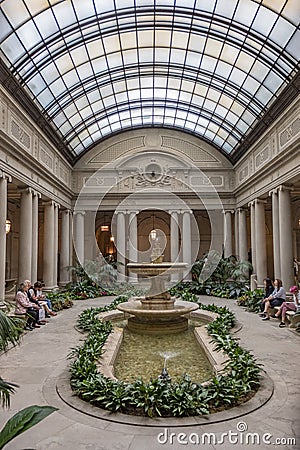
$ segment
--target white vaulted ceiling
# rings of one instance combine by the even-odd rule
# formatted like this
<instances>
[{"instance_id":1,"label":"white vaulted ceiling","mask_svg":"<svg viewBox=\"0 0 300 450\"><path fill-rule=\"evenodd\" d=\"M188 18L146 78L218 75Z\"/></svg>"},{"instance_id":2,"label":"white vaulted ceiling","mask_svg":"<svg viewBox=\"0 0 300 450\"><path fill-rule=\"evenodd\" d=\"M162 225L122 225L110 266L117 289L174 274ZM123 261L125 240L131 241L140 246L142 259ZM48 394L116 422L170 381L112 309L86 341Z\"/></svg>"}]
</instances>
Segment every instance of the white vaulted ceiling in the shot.
<instances>
[{"instance_id":1,"label":"white vaulted ceiling","mask_svg":"<svg viewBox=\"0 0 300 450\"><path fill-rule=\"evenodd\" d=\"M174 128L189 132L206 140L231 157L243 140L254 128L299 70L300 41L299 34L300 0L294 0L42 0L5 0L0 3L0 38L2 59L61 138L74 160L93 145L111 134L132 128L154 126Z\"/></svg>"}]
</instances>

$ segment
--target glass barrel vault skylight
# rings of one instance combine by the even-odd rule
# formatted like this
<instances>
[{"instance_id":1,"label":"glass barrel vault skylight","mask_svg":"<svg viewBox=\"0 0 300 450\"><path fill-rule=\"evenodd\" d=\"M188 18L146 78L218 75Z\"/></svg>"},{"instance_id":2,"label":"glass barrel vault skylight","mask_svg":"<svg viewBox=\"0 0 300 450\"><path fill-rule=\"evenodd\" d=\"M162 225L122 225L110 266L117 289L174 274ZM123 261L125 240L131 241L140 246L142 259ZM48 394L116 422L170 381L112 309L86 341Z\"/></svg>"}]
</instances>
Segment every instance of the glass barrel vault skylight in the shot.
<instances>
[{"instance_id":1,"label":"glass barrel vault skylight","mask_svg":"<svg viewBox=\"0 0 300 450\"><path fill-rule=\"evenodd\" d=\"M141 126L159 126L174 127L191 132L211 142L228 154L232 154L244 136L248 134L298 70L300 48L299 33L300 0L63 0L5 0L0 3L0 29L1 57L67 144L74 158L104 137L118 131Z\"/></svg>"}]
</instances>

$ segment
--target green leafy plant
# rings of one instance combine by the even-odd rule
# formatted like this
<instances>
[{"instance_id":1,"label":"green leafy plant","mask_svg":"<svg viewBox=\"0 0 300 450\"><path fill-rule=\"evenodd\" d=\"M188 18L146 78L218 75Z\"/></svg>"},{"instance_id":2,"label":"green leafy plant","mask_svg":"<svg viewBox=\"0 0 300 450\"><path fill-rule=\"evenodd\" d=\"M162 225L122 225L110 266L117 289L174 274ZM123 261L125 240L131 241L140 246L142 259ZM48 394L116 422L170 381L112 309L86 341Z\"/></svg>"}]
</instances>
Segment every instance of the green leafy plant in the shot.
<instances>
[{"instance_id":1,"label":"green leafy plant","mask_svg":"<svg viewBox=\"0 0 300 450\"><path fill-rule=\"evenodd\" d=\"M256 289L252 291L246 291L243 295L239 297L237 302L239 306L245 306L248 311L255 312L259 312L260 310L260 302L264 296L264 293L263 289Z\"/></svg>"},{"instance_id":2,"label":"green leafy plant","mask_svg":"<svg viewBox=\"0 0 300 450\"><path fill-rule=\"evenodd\" d=\"M50 406L41 406L33 405L21 410L9 419L3 428L0 433L0 450L9 442L17 436L29 429L54 412L58 409Z\"/></svg>"},{"instance_id":3,"label":"green leafy plant","mask_svg":"<svg viewBox=\"0 0 300 450\"><path fill-rule=\"evenodd\" d=\"M217 350L226 352L230 358L222 374L215 375L206 386L193 382L186 373L179 382L173 383L167 380L153 379L146 381L137 378L132 384L104 377L97 369L97 361L102 355L102 349L112 329L112 323L97 320L97 316L100 312L115 308L118 303L126 301L127 297L117 298L112 304L102 308L91 308L82 312L78 320L77 325L89 334L83 345L77 347L71 351L69 357L74 359L70 368L71 376L71 387L79 397L96 405L114 412L118 411L129 414L144 415L151 417L161 416L166 417L174 417L205 414L236 405L249 393L254 391L258 388L262 369L251 353L240 347L236 340L228 332L235 322L235 315L227 308L214 305L204 305L198 302L197 296L186 289L179 292L177 287L177 293L183 300L199 303L200 308L216 312L219 316L212 322L207 325L208 332L215 344Z\"/></svg>"}]
</instances>

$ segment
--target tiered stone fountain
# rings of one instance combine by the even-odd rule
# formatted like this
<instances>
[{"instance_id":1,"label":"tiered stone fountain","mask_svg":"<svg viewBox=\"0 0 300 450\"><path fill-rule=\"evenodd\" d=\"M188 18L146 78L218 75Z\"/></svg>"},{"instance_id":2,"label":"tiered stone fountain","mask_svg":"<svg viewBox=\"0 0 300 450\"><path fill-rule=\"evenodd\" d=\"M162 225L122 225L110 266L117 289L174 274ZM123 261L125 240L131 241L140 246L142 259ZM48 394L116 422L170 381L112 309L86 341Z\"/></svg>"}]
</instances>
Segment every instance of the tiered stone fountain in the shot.
<instances>
[{"instance_id":1,"label":"tiered stone fountain","mask_svg":"<svg viewBox=\"0 0 300 450\"><path fill-rule=\"evenodd\" d=\"M171 297L165 286L165 278L166 274L174 273L183 271L187 268L187 263L182 263L162 262L163 255L154 254L151 263L129 263L128 267L131 272L141 275L151 279L151 286L148 294L144 297L136 299L132 299L128 302L118 305L117 308L126 313L130 314L128 321L128 329L134 332L146 334L164 334L177 333L188 329L188 320L187 315L194 310L198 309L198 305Z\"/></svg>"}]
</instances>

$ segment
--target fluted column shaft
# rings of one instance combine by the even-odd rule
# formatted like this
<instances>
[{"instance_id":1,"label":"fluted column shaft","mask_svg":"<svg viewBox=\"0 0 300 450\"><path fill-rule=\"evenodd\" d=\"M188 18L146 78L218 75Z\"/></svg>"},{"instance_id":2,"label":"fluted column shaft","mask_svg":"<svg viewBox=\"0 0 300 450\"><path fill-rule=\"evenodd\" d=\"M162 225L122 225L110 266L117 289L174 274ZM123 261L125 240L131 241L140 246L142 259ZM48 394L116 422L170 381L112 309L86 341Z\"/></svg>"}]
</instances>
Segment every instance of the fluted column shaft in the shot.
<instances>
[{"instance_id":1,"label":"fluted column shaft","mask_svg":"<svg viewBox=\"0 0 300 450\"><path fill-rule=\"evenodd\" d=\"M190 211L183 211L182 228L183 239L182 248L182 252L183 262L187 263L188 265L187 270L190 271L191 265L191 216L192 212ZM189 279L190 279L190 274L189 272L187 277L184 278Z\"/></svg>"},{"instance_id":2,"label":"fluted column shaft","mask_svg":"<svg viewBox=\"0 0 300 450\"><path fill-rule=\"evenodd\" d=\"M63 210L61 213L61 228L60 261L60 285L65 286L70 280L70 270L66 269L71 265L70 263L70 210Z\"/></svg>"},{"instance_id":3,"label":"fluted column shaft","mask_svg":"<svg viewBox=\"0 0 300 450\"><path fill-rule=\"evenodd\" d=\"M84 249L85 231L84 227L85 223L85 212L83 211L74 211L74 220L73 218L74 224L74 246L76 255L79 262L82 266L84 263L84 256L85 258Z\"/></svg>"},{"instance_id":4,"label":"fluted column shaft","mask_svg":"<svg viewBox=\"0 0 300 450\"><path fill-rule=\"evenodd\" d=\"M35 192L33 192L32 203L32 250L31 273L31 281L34 283L37 279L37 275L38 255L38 224L39 226L38 219L38 201L40 197L41 197L39 193Z\"/></svg>"},{"instance_id":5,"label":"fluted column shaft","mask_svg":"<svg viewBox=\"0 0 300 450\"><path fill-rule=\"evenodd\" d=\"M290 193L290 189L283 186L280 186L278 195L279 219L280 248L281 279L286 290L294 284L293 269L293 254L292 231L291 204Z\"/></svg>"},{"instance_id":6,"label":"fluted column shaft","mask_svg":"<svg viewBox=\"0 0 300 450\"><path fill-rule=\"evenodd\" d=\"M120 281L124 281L125 279L125 257L126 253L125 230L125 212L119 211L117 214L117 252L118 272L118 280Z\"/></svg>"},{"instance_id":7,"label":"fluted column shaft","mask_svg":"<svg viewBox=\"0 0 300 450\"><path fill-rule=\"evenodd\" d=\"M224 257L226 258L232 255L233 254L232 245L232 211L225 211L224 214Z\"/></svg>"},{"instance_id":8,"label":"fluted column shaft","mask_svg":"<svg viewBox=\"0 0 300 450\"><path fill-rule=\"evenodd\" d=\"M135 212L130 212L129 219L129 262L137 262L138 260L138 245L137 224L137 217L138 211L133 211ZM137 274L130 272L130 276L133 282L137 281Z\"/></svg>"},{"instance_id":9,"label":"fluted column shaft","mask_svg":"<svg viewBox=\"0 0 300 450\"><path fill-rule=\"evenodd\" d=\"M6 230L7 208L7 181L11 179L2 173L0 173L0 233L0 301L3 301L5 297L5 274L6 252Z\"/></svg>"},{"instance_id":10,"label":"fluted column shaft","mask_svg":"<svg viewBox=\"0 0 300 450\"><path fill-rule=\"evenodd\" d=\"M248 261L247 239L247 235L246 216L246 210L241 208L239 208L238 216L238 220L239 228L238 226L239 240L239 257L240 261Z\"/></svg>"},{"instance_id":11,"label":"fluted column shaft","mask_svg":"<svg viewBox=\"0 0 300 450\"><path fill-rule=\"evenodd\" d=\"M257 199L255 202L255 230L256 264L257 286L259 288L263 287L263 280L267 274L267 264L266 243L265 220L265 202Z\"/></svg>"},{"instance_id":12,"label":"fluted column shaft","mask_svg":"<svg viewBox=\"0 0 300 450\"><path fill-rule=\"evenodd\" d=\"M278 190L272 190L269 195L272 195L272 217L273 239L273 248L274 270L274 277L281 279L281 265L280 260L281 262L280 251L280 244L279 221L279 217L278 194Z\"/></svg>"},{"instance_id":13,"label":"fluted column shaft","mask_svg":"<svg viewBox=\"0 0 300 450\"><path fill-rule=\"evenodd\" d=\"M28 188L21 191L20 208L20 220L19 243L19 283L20 283L27 279L31 281L32 255L32 188Z\"/></svg>"},{"instance_id":14,"label":"fluted column shaft","mask_svg":"<svg viewBox=\"0 0 300 450\"><path fill-rule=\"evenodd\" d=\"M55 283L53 278L54 274L54 270L55 258L54 251L55 225L55 213L54 211L55 205L53 201L48 202L44 203L44 234L43 257L43 276L46 289L50 290L55 287Z\"/></svg>"}]
</instances>

